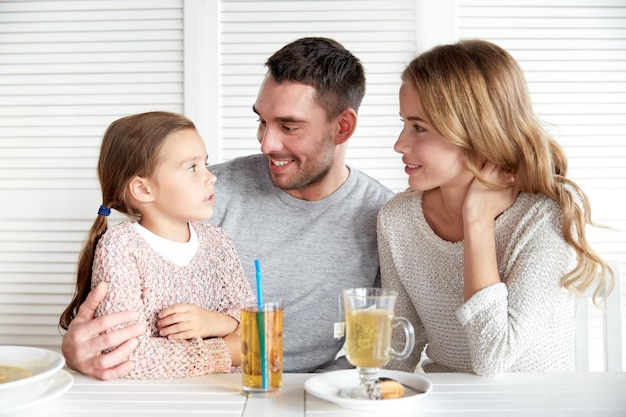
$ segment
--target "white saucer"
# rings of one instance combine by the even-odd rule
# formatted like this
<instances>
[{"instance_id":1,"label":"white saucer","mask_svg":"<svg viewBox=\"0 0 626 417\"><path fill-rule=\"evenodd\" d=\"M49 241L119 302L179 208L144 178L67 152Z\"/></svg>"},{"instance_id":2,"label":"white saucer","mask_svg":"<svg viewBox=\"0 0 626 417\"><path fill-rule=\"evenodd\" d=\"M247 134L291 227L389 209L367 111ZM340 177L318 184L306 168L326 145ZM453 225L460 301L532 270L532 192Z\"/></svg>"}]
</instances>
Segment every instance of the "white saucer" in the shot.
<instances>
[{"instance_id":1,"label":"white saucer","mask_svg":"<svg viewBox=\"0 0 626 417\"><path fill-rule=\"evenodd\" d=\"M13 412L44 403L58 397L67 391L72 384L73 378L71 374L65 370L61 370L53 376L52 375L50 385L41 393L34 398L30 398L26 401L22 398L3 400L0 406L0 414L3 414Z\"/></svg>"},{"instance_id":2,"label":"white saucer","mask_svg":"<svg viewBox=\"0 0 626 417\"><path fill-rule=\"evenodd\" d=\"M366 411L379 411L400 410L425 397L432 390L432 384L425 378L417 374L398 371L386 370L380 370L379 377L384 377L391 378L409 387L412 387L425 392L420 394L408 388L405 389L405 396L397 399L379 400L357 400L342 397L339 393L341 389L359 385L359 380L358 373L356 369L335 371L318 374L306 380L304 385L307 392L315 396L325 400L330 401L342 407L350 409Z\"/></svg>"}]
</instances>

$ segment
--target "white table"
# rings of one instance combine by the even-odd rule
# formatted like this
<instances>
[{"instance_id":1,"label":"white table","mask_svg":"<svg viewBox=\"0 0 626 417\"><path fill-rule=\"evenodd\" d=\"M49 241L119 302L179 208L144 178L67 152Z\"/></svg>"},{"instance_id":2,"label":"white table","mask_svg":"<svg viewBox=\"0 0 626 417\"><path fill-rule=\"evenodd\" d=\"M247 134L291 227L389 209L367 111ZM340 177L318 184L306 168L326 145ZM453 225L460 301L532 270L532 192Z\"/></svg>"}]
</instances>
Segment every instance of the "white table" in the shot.
<instances>
[{"instance_id":1,"label":"white table","mask_svg":"<svg viewBox=\"0 0 626 417\"><path fill-rule=\"evenodd\" d=\"M272 398L247 398L240 393L240 376L235 374L210 375L188 379L143 381L122 379L103 382L74 373L74 382L70 390L58 398L42 405L26 409L14 416L79 417L123 417L127 416L174 417L192 415L196 416L293 417L347 417L379 414L347 410L306 393L302 385L312 374L285 374L282 394ZM554 417L563 416L626 417L626 372L613 373L513 374L508 374L488 378L456 373L424 375L433 383L433 391L416 404L413 410L393 414L393 416L455 416Z\"/></svg>"}]
</instances>

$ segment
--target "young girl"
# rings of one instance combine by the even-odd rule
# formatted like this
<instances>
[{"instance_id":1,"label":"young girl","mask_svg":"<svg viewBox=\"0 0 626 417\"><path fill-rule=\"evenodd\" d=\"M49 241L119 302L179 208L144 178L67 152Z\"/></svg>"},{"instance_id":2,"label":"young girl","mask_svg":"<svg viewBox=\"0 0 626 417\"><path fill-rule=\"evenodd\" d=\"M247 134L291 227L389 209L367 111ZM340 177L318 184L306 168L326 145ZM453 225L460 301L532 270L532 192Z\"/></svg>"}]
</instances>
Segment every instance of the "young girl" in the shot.
<instances>
[{"instance_id":1,"label":"young girl","mask_svg":"<svg viewBox=\"0 0 626 417\"><path fill-rule=\"evenodd\" d=\"M380 210L378 221L378 237L383 287L399 291L396 314L409 318L416 330L416 347L410 360L392 362L389 367L413 371L425 346L427 359L422 364L424 371L454 371L490 375L502 372L575 371L575 301L573 296L607 280L612 288L613 274L588 244L584 225L591 224L589 203L583 191L566 177L567 163L564 151L542 128L533 112L523 73L512 57L496 45L479 40L437 47L414 59L404 71L400 91L400 112L404 126L394 148L402 156L410 188L392 199ZM599 268L601 280L593 284Z\"/></svg>"},{"instance_id":2,"label":"young girl","mask_svg":"<svg viewBox=\"0 0 626 417\"><path fill-rule=\"evenodd\" d=\"M224 231L203 221L212 215L216 177L208 171L206 148L193 123L181 115L164 112L151 112L121 118L110 125L102 140L98 169L103 202L80 255L75 296L61 317L61 326L67 328L90 289L105 280L110 290L96 312L96 316L118 311L137 311L147 330L130 360L134 361L134 368L127 378L169 378L228 372L240 363L240 338L237 332L240 315L240 299L254 297L231 241ZM112 208L132 218L107 231L107 218Z\"/></svg>"}]
</instances>

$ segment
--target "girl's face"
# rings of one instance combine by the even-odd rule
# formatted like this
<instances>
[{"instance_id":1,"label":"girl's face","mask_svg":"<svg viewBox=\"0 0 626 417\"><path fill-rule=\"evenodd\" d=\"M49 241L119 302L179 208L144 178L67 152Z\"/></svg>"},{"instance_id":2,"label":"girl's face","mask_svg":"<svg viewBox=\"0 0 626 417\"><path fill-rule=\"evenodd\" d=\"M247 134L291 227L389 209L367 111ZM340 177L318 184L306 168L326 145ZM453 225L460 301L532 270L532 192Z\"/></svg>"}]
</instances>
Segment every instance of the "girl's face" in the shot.
<instances>
[{"instance_id":1,"label":"girl's face","mask_svg":"<svg viewBox=\"0 0 626 417\"><path fill-rule=\"evenodd\" d=\"M168 222L174 224L197 220L204 220L211 217L213 213L215 176L207 168L208 157L204 142L196 131L192 129L185 129L171 133L166 137L159 154L159 162L150 183L154 198L150 212L154 218L158 216L162 225Z\"/></svg>"},{"instance_id":2,"label":"girl's face","mask_svg":"<svg viewBox=\"0 0 626 417\"><path fill-rule=\"evenodd\" d=\"M461 149L451 144L438 132L431 126L425 115L415 91L404 81L399 91L400 113L403 123L403 128L394 146L394 150L402 155L402 160L405 165L405 171L409 176L408 181L410 188L419 191L427 191L438 187L455 186L466 186L474 176L464 167Z\"/></svg>"}]
</instances>

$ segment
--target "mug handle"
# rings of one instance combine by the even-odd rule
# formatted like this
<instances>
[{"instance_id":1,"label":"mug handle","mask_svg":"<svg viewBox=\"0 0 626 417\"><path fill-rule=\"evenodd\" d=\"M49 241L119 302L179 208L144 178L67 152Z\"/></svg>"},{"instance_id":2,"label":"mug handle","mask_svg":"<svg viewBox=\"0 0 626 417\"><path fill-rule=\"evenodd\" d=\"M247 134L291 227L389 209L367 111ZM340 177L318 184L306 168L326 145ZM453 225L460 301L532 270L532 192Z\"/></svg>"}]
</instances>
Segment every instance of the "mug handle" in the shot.
<instances>
[{"instance_id":1,"label":"mug handle","mask_svg":"<svg viewBox=\"0 0 626 417\"><path fill-rule=\"evenodd\" d=\"M414 347L415 341L415 334L414 329L412 325L406 318L402 317L394 317L392 324L392 328L396 328L399 324L403 328L405 335L405 343L403 351L398 352L391 348L392 357L396 359L405 359L409 357Z\"/></svg>"}]
</instances>

